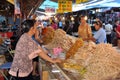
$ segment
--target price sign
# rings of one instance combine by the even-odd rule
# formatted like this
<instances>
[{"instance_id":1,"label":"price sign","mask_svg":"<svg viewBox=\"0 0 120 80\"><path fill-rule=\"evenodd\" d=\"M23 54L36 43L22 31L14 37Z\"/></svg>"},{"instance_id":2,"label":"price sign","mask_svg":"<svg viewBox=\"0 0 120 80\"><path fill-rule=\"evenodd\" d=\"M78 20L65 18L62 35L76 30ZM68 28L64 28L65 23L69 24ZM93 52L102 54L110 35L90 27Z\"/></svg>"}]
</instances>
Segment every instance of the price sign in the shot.
<instances>
[{"instance_id":1,"label":"price sign","mask_svg":"<svg viewBox=\"0 0 120 80\"><path fill-rule=\"evenodd\" d=\"M79 4L84 2L88 2L88 0L76 0L76 4Z\"/></svg>"},{"instance_id":2,"label":"price sign","mask_svg":"<svg viewBox=\"0 0 120 80\"><path fill-rule=\"evenodd\" d=\"M58 10L62 11L63 12L71 12L72 10L72 1L70 0L59 0L58 3Z\"/></svg>"}]
</instances>

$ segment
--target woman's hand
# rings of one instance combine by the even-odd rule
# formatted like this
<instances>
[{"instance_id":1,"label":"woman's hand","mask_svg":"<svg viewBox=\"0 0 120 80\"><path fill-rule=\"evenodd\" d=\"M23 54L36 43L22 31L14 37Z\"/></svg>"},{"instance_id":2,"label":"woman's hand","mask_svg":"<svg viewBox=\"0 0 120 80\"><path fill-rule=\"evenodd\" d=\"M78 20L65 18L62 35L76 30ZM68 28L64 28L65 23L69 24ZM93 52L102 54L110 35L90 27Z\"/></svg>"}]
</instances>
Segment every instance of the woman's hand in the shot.
<instances>
[{"instance_id":1,"label":"woman's hand","mask_svg":"<svg viewBox=\"0 0 120 80\"><path fill-rule=\"evenodd\" d=\"M39 46L39 47L41 51L42 52L38 53L39 56L45 60L50 62L53 63L61 63L63 61L57 58L52 59L52 58L47 55L43 49Z\"/></svg>"},{"instance_id":2,"label":"woman's hand","mask_svg":"<svg viewBox=\"0 0 120 80\"><path fill-rule=\"evenodd\" d=\"M57 58L56 58L52 60L54 61L51 63L61 63L63 61Z\"/></svg>"}]
</instances>

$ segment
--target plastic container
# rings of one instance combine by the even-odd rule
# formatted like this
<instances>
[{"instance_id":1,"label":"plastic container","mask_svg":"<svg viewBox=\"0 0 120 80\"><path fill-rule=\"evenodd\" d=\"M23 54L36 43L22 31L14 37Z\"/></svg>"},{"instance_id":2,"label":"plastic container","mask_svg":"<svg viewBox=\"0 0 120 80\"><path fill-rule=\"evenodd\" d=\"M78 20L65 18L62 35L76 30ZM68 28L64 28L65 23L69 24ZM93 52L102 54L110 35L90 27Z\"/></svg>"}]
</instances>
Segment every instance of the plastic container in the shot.
<instances>
[{"instance_id":1,"label":"plastic container","mask_svg":"<svg viewBox=\"0 0 120 80\"><path fill-rule=\"evenodd\" d=\"M59 54L59 58L63 60L65 60L66 56L66 54L62 52L62 53Z\"/></svg>"}]
</instances>

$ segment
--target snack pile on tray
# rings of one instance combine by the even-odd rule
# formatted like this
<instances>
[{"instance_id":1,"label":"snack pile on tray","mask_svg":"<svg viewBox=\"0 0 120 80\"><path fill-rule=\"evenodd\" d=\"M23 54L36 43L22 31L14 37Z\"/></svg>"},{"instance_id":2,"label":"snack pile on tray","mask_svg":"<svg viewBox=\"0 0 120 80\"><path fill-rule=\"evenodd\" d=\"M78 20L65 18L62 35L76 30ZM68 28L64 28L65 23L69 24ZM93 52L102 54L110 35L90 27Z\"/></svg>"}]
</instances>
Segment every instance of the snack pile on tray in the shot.
<instances>
[{"instance_id":1,"label":"snack pile on tray","mask_svg":"<svg viewBox=\"0 0 120 80\"><path fill-rule=\"evenodd\" d=\"M53 41L48 44L44 46L49 49L52 54L52 51L51 51L53 48L60 47L62 48L64 53L68 51L69 49L73 44L76 40L76 38L72 38L68 36L70 35L65 34L67 33L61 29L57 29L55 32L54 37L52 40Z\"/></svg>"},{"instance_id":2,"label":"snack pile on tray","mask_svg":"<svg viewBox=\"0 0 120 80\"><path fill-rule=\"evenodd\" d=\"M94 43L90 41L88 42L83 42L82 39L76 38L72 38L68 35L66 35L66 32L61 29L57 29L54 34L54 36L52 40L49 44L45 45L46 48L52 53L53 53L53 48L59 47L62 48L64 53L66 53L66 59L64 64L63 62L63 68L68 71L70 72L77 73L83 77L81 80L119 80L120 78L120 55L115 48L113 48L111 44L103 44L105 43L97 44L97 45Z\"/></svg>"},{"instance_id":3,"label":"snack pile on tray","mask_svg":"<svg viewBox=\"0 0 120 80\"><path fill-rule=\"evenodd\" d=\"M67 52L66 55L66 59L70 58L70 57L74 56L74 55L78 50L78 49L84 45L83 43L84 43L82 39L80 38L79 37L76 41L70 48Z\"/></svg>"},{"instance_id":4,"label":"snack pile on tray","mask_svg":"<svg viewBox=\"0 0 120 80\"><path fill-rule=\"evenodd\" d=\"M47 44L51 42L54 36L55 31L54 30L52 27L47 27L43 29L42 32L42 37L43 35L42 39L45 45L46 44Z\"/></svg>"},{"instance_id":5,"label":"snack pile on tray","mask_svg":"<svg viewBox=\"0 0 120 80\"><path fill-rule=\"evenodd\" d=\"M81 80L117 80L119 74L120 77L120 55L117 51L117 50L113 48L111 44L106 44L102 43L97 45L91 42L87 43L85 43L84 46L83 46L80 48L78 50L74 55L75 56L69 59L67 59L68 64L71 63L69 64L73 63L78 65L82 65L86 70L86 71L83 76L84 78ZM70 70L66 69L69 71L72 71ZM75 68L74 70L76 70Z\"/></svg>"}]
</instances>

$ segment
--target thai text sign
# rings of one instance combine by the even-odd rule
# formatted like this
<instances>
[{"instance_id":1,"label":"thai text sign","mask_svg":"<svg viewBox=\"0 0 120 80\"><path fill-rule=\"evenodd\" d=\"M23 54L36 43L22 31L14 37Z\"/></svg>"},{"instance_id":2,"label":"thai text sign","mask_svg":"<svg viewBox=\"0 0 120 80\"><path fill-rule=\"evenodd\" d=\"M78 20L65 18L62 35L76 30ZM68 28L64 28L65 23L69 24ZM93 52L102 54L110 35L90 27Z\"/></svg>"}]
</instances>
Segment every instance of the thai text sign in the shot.
<instances>
[{"instance_id":1,"label":"thai text sign","mask_svg":"<svg viewBox=\"0 0 120 80\"><path fill-rule=\"evenodd\" d=\"M76 4L80 4L81 3L89 1L87 0L76 0Z\"/></svg>"},{"instance_id":2,"label":"thai text sign","mask_svg":"<svg viewBox=\"0 0 120 80\"><path fill-rule=\"evenodd\" d=\"M62 11L63 12L72 12L72 1L70 0L58 0L58 10Z\"/></svg>"}]
</instances>

